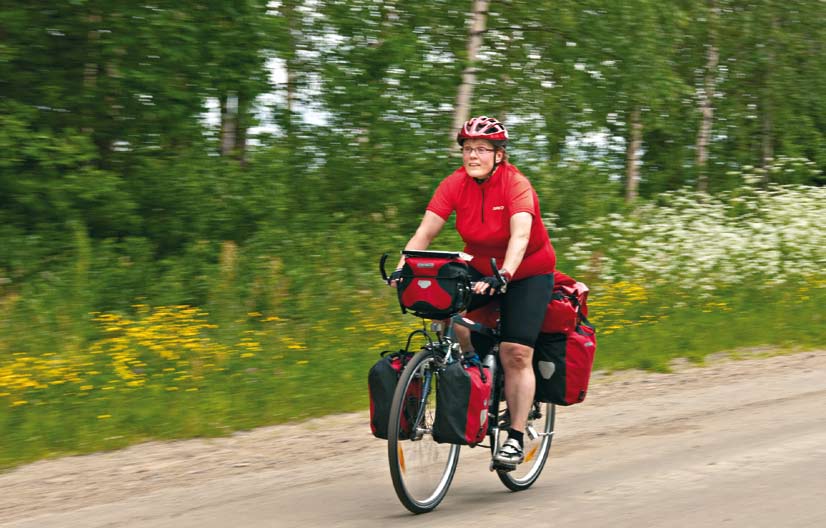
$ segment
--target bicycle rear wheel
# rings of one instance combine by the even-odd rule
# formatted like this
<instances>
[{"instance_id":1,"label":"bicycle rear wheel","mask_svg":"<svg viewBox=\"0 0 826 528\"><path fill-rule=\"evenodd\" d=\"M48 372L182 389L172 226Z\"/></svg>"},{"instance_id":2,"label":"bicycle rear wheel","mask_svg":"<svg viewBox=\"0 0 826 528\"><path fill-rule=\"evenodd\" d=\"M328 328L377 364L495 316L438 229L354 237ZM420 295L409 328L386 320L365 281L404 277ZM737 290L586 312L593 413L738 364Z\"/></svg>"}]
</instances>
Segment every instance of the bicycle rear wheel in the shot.
<instances>
[{"instance_id":1,"label":"bicycle rear wheel","mask_svg":"<svg viewBox=\"0 0 826 528\"><path fill-rule=\"evenodd\" d=\"M451 444L439 444L432 438L432 428L436 407L436 398L441 362L433 351L425 349L414 356L406 366L396 386L389 419L388 434L388 452L391 476L396 494L404 506L413 513L423 513L431 511L442 501L448 490L457 466L460 446Z\"/></svg>"},{"instance_id":2,"label":"bicycle rear wheel","mask_svg":"<svg viewBox=\"0 0 826 528\"><path fill-rule=\"evenodd\" d=\"M555 406L552 404L536 402L530 412L524 437L524 448L525 458L522 464L518 465L514 471L497 470L497 475L504 485L513 491L521 491L527 489L536 481L543 469L550 451L554 433L555 415ZM500 447L504 442L507 435L502 434L500 438Z\"/></svg>"}]
</instances>

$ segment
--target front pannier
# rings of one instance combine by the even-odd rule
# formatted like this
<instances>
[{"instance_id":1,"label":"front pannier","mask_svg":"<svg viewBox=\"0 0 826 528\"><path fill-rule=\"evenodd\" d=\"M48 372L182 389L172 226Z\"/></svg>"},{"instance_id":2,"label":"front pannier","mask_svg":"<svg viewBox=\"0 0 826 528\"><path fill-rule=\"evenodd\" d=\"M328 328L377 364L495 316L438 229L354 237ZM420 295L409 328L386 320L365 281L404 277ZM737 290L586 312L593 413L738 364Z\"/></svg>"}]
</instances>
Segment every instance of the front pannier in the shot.
<instances>
[{"instance_id":1,"label":"front pannier","mask_svg":"<svg viewBox=\"0 0 826 528\"><path fill-rule=\"evenodd\" d=\"M491 375L481 364L477 358L473 361L464 360L450 363L439 376L436 394L436 409L432 434L435 442L475 446L485 438L488 425L488 408L492 386Z\"/></svg>"},{"instance_id":2,"label":"front pannier","mask_svg":"<svg viewBox=\"0 0 826 528\"><path fill-rule=\"evenodd\" d=\"M398 380L402 371L414 354L405 350L401 350L392 353L382 352L380 360L371 367L368 376L368 384L370 404L370 424L373 435L382 439L388 439L388 428L390 411L395 390ZM401 417L401 429L399 435L399 439L406 439L410 437L413 422L416 418L414 414L418 408L422 392L421 378L413 378L405 396L405 407Z\"/></svg>"},{"instance_id":3,"label":"front pannier","mask_svg":"<svg viewBox=\"0 0 826 528\"><path fill-rule=\"evenodd\" d=\"M471 291L469 273L467 262L459 258L427 257L407 256L401 272L401 277L397 289L398 298L403 312L409 311L419 317L431 319L445 319L465 309L470 299Z\"/></svg>"}]
</instances>

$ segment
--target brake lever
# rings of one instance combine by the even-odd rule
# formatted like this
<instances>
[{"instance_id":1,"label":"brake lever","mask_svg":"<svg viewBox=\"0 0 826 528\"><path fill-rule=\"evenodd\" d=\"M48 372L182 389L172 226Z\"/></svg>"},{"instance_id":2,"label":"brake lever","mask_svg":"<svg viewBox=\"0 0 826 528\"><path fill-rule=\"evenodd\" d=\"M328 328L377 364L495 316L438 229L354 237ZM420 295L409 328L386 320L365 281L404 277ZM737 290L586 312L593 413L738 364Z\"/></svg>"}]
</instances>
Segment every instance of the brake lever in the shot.
<instances>
[{"instance_id":1,"label":"brake lever","mask_svg":"<svg viewBox=\"0 0 826 528\"><path fill-rule=\"evenodd\" d=\"M506 293L507 289L507 284L500 272L496 264L496 259L491 257L490 261L491 267L494 275L499 281L502 285L499 289L500 293L502 294Z\"/></svg>"}]
</instances>

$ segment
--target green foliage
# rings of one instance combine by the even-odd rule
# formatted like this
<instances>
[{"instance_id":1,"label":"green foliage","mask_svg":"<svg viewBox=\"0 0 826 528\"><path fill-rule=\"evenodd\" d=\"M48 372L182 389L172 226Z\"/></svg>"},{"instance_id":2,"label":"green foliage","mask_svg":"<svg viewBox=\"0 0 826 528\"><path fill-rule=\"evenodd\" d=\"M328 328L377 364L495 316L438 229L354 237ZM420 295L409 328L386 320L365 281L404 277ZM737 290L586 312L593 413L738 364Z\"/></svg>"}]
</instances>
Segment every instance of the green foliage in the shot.
<instances>
[{"instance_id":1,"label":"green foliage","mask_svg":"<svg viewBox=\"0 0 826 528\"><path fill-rule=\"evenodd\" d=\"M1 214L8 223L31 232L59 230L63 228L68 220L82 221L104 236L127 232L135 228L139 221L134 212L134 204L125 189L121 178L114 172L99 169L97 152L89 137L70 129L56 131L32 130L26 125L32 120L34 111L20 104L3 104L0 100L0 146L6 154L0 163L0 191L7 197Z\"/></svg>"},{"instance_id":2,"label":"green foliage","mask_svg":"<svg viewBox=\"0 0 826 528\"><path fill-rule=\"evenodd\" d=\"M49 5L18 3L0 10L0 368L80 358L109 334L92 312L141 321L138 306L197 306L217 328L203 330L211 342L237 352L224 371L212 373L196 392L167 391L163 360L151 363L158 380L139 394L143 405L130 405L135 394L50 386L49 397L6 408L0 395L0 420L11 441L0 464L61 452L106 448L149 437L207 434L364 405L363 374L380 347L395 347L402 323L390 292L378 284L377 260L382 252L398 252L413 231L437 183L461 164L451 153L453 106L467 59L470 3L355 0L188 2L144 4L81 1ZM562 269L591 282L601 328L601 366L664 368L673 355L693 356L736 345L726 324L755 343L790 344L760 324L768 318L805 345L823 344L815 314L794 322L792 313L815 313L822 302L822 196L808 186L826 184L826 39L817 22L826 18L826 2L605 2L582 2L491 2L478 61L471 113L497 115L509 124L511 158L536 187ZM708 171L712 196L679 190L694 183L700 94L711 45L720 50ZM637 108L643 125L640 208L628 210L622 199L629 115ZM762 289L736 287L729 279L748 275L756 283L767 270L779 277L794 269L808 290L770 307L759 302ZM682 270L698 270L710 277L701 296L670 305L697 277ZM95 358L82 372L96 388L110 365ZM266 354L241 359L243 338L255 335ZM456 250L462 243L448 224L437 247ZM599 299L615 299L621 313L599 305ZM647 301L630 306L626 301L644 293Z\"/></svg>"},{"instance_id":3,"label":"green foliage","mask_svg":"<svg viewBox=\"0 0 826 528\"><path fill-rule=\"evenodd\" d=\"M594 368L608 370L639 369L667 371L672 360L682 357L701 364L711 353L726 352L734 356L747 355L750 349L763 348L775 352L804 350L823 347L826 339L821 329L823 317L816 305L824 300L824 284L822 280L818 283L796 283L792 289L773 290L774 302L765 303L765 291L746 289L733 290L718 294L714 299L701 302L684 297L678 299L686 302L667 308L670 299L666 292L651 292L649 302L635 309L637 313L625 313L626 319L615 319L612 323L598 322L597 335L599 346ZM600 297L600 289L594 289L591 294L596 298ZM655 305L660 311L650 310Z\"/></svg>"},{"instance_id":4,"label":"green foliage","mask_svg":"<svg viewBox=\"0 0 826 528\"><path fill-rule=\"evenodd\" d=\"M552 238L556 238L556 227L576 225L587 225L593 219L624 211L626 207L621 197L621 189L618 182L609 180L605 173L592 165L585 163L571 161L563 165L551 168L530 176L539 197L545 220Z\"/></svg>"}]
</instances>

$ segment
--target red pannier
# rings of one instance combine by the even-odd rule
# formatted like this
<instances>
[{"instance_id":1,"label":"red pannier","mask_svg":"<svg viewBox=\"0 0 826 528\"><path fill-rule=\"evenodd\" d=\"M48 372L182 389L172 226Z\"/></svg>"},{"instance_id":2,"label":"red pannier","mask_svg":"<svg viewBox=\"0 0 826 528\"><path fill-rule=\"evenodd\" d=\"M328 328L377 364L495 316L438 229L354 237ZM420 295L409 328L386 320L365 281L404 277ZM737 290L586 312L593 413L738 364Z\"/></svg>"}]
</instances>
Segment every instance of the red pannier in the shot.
<instances>
[{"instance_id":1,"label":"red pannier","mask_svg":"<svg viewBox=\"0 0 826 528\"><path fill-rule=\"evenodd\" d=\"M498 300L493 300L480 307L466 313L465 317L488 328L496 328L500 317L500 309Z\"/></svg>"},{"instance_id":2,"label":"red pannier","mask_svg":"<svg viewBox=\"0 0 826 528\"><path fill-rule=\"evenodd\" d=\"M381 359L371 367L368 376L368 385L370 401L370 424L373 435L379 438L387 439L390 412L395 389L402 370L415 353L402 350L391 353L385 351L381 353ZM409 439L412 426L422 393L422 386L421 379L414 378L411 382L405 397L405 408L401 418L401 429L399 437L403 439Z\"/></svg>"},{"instance_id":3,"label":"red pannier","mask_svg":"<svg viewBox=\"0 0 826 528\"><path fill-rule=\"evenodd\" d=\"M403 312L409 311L419 317L431 319L444 319L465 309L470 299L471 292L468 266L466 261L456 257L447 257L427 255L423 256L407 255L405 260L397 290L398 298Z\"/></svg>"},{"instance_id":4,"label":"red pannier","mask_svg":"<svg viewBox=\"0 0 826 528\"><path fill-rule=\"evenodd\" d=\"M536 383L536 400L562 405L570 405L582 402L586 397L597 344L594 329L587 320L588 309L587 300L589 290L587 286L558 271L555 271L552 299L548 307L540 334L535 345L533 361Z\"/></svg>"},{"instance_id":5,"label":"red pannier","mask_svg":"<svg viewBox=\"0 0 826 528\"><path fill-rule=\"evenodd\" d=\"M551 301L549 302L541 328L542 333L566 333L574 330L581 317L587 317L588 312L587 301L589 289L585 284L577 281L562 272L554 271L554 283ZM499 317L498 302L493 301L467 314L468 318L489 327L495 327Z\"/></svg>"},{"instance_id":6,"label":"red pannier","mask_svg":"<svg viewBox=\"0 0 826 528\"><path fill-rule=\"evenodd\" d=\"M539 401L566 406L582 402L586 397L596 349L595 330L588 324L581 322L573 330L566 333L540 333L534 348L533 362L536 381L536 391L535 398Z\"/></svg>"},{"instance_id":7,"label":"red pannier","mask_svg":"<svg viewBox=\"0 0 826 528\"><path fill-rule=\"evenodd\" d=\"M541 329L542 333L567 333L574 330L579 321L580 317L587 317L588 311L587 306L588 288L585 284L576 281L562 272L554 271L554 284L551 301L548 306Z\"/></svg>"},{"instance_id":8,"label":"red pannier","mask_svg":"<svg viewBox=\"0 0 826 528\"><path fill-rule=\"evenodd\" d=\"M449 364L439 376L436 397L436 409L432 432L435 442L474 446L485 439L488 425L488 409L492 385L490 373L484 368L478 359L474 361L457 361Z\"/></svg>"}]
</instances>

